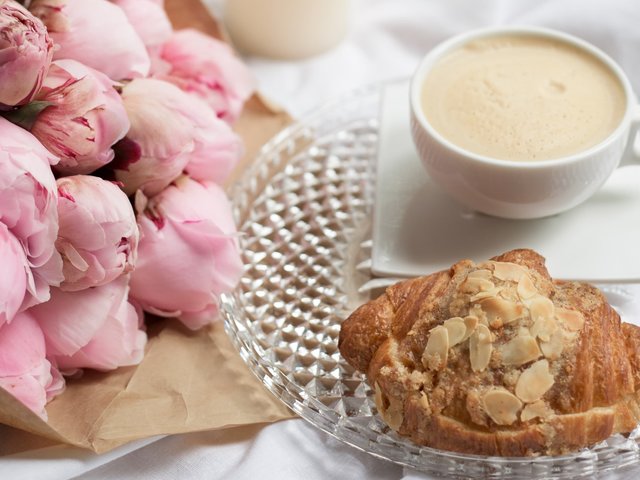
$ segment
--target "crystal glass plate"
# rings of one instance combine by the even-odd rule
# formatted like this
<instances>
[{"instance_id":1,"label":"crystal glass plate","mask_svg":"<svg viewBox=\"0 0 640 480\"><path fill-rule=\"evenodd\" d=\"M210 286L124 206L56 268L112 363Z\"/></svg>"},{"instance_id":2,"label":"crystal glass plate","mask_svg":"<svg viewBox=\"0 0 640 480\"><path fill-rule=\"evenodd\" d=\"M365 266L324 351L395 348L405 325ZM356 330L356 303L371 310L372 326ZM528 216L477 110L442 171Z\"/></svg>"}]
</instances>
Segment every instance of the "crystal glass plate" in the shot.
<instances>
[{"instance_id":1,"label":"crystal glass plate","mask_svg":"<svg viewBox=\"0 0 640 480\"><path fill-rule=\"evenodd\" d=\"M340 323L356 307L369 298L358 289L371 278L360 266L370 257L370 241L380 104L382 87L376 86L357 91L322 107L283 131L266 144L252 166L232 189L233 208L239 228L246 271L237 291L220 299L227 331L242 357L267 388L301 417L344 442L379 457L442 477L530 478L535 477L572 478L639 464L640 455L640 430L626 437L618 435L596 446L566 456L527 458L502 458L465 455L418 446L392 432L378 416L371 391L362 374L356 372L341 358L337 346ZM619 303L635 301L623 288L611 286Z\"/></svg>"}]
</instances>

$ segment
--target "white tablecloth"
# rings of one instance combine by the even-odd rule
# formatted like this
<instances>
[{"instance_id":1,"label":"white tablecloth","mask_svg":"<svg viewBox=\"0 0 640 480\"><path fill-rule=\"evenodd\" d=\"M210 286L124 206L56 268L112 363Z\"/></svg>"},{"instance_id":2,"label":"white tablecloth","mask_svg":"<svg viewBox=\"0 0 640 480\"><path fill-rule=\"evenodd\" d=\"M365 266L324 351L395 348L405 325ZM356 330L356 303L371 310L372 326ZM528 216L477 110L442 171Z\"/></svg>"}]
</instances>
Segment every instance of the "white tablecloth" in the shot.
<instances>
[{"instance_id":1,"label":"white tablecloth","mask_svg":"<svg viewBox=\"0 0 640 480\"><path fill-rule=\"evenodd\" d=\"M305 61L285 62L251 58L246 59L258 78L260 90L269 98L282 105L296 117L332 97L366 84L409 76L424 53L440 41L454 34L477 27L502 24L531 24L561 29L591 41L616 59L629 76L636 91L640 91L640 2L634 0L357 0L354 22L350 34L340 46L325 54ZM266 426L253 426L221 431L196 433L138 442L101 456L68 447L48 448L0 460L0 480L80 478L84 480L133 478L154 480L175 479L301 479L310 480L366 478L371 479L422 479L426 477L373 457L347 446L297 419ZM640 478L639 468L606 478ZM220 0L206 0L215 11L219 11Z\"/></svg>"}]
</instances>

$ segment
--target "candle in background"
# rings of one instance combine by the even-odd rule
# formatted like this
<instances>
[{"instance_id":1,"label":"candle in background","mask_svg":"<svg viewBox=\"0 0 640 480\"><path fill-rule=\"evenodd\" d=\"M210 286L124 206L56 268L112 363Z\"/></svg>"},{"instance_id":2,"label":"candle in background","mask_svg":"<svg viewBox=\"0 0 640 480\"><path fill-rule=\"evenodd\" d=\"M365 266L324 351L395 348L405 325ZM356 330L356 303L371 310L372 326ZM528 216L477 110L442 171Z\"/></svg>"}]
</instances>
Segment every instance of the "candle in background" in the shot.
<instances>
[{"instance_id":1,"label":"candle in background","mask_svg":"<svg viewBox=\"0 0 640 480\"><path fill-rule=\"evenodd\" d=\"M299 59L309 57L326 51L337 45L346 35L350 21L352 4L352 0L226 0L223 15L225 26L235 47L243 53L281 59Z\"/></svg>"}]
</instances>

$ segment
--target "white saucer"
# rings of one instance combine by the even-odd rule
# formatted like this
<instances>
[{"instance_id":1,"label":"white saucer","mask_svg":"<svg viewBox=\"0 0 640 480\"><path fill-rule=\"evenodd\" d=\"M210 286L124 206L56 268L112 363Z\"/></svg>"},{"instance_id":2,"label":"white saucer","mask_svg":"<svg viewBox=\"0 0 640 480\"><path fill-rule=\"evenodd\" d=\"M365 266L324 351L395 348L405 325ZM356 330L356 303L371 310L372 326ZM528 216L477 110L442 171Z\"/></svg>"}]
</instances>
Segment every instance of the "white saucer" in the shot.
<instances>
[{"instance_id":1,"label":"white saucer","mask_svg":"<svg viewBox=\"0 0 640 480\"><path fill-rule=\"evenodd\" d=\"M640 165L626 166L618 169L598 192L584 204L560 215L536 220L509 220L490 217L470 211L453 201L429 179L415 152L410 132L408 83L391 84L385 89L381 109L371 269L376 276L411 277L443 269L463 258L480 261L515 248L532 248L546 257L548 269L554 278L602 282L640 282Z\"/></svg>"}]
</instances>

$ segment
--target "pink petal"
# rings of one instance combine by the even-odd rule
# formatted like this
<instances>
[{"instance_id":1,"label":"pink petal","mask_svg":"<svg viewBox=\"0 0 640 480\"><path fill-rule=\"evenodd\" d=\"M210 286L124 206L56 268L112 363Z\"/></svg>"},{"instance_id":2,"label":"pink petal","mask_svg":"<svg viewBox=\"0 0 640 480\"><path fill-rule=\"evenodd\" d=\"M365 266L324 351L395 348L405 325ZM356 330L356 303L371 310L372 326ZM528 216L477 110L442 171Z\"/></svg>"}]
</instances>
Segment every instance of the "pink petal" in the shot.
<instances>
[{"instance_id":1,"label":"pink petal","mask_svg":"<svg viewBox=\"0 0 640 480\"><path fill-rule=\"evenodd\" d=\"M20 313L15 318L13 322L0 327L0 377L20 376L26 374L35 368L41 363L45 356L45 339L42 331L33 317L27 313Z\"/></svg>"},{"instance_id":2,"label":"pink petal","mask_svg":"<svg viewBox=\"0 0 640 480\"><path fill-rule=\"evenodd\" d=\"M133 305L124 301L114 316L110 317L96 333L92 340L78 352L69 357L61 356L56 358L59 367L63 369L90 368L101 370L111 370L123 366L136 365L142 360L147 338L145 333L138 329L139 321L138 314Z\"/></svg>"},{"instance_id":3,"label":"pink petal","mask_svg":"<svg viewBox=\"0 0 640 480\"><path fill-rule=\"evenodd\" d=\"M58 289L52 289L51 299L47 302L33 307L30 311L37 320L45 335L48 355L55 356L65 355L69 357L88 344L112 314L113 310L118 308L127 294L127 277L123 276L105 285L76 292L65 292Z\"/></svg>"}]
</instances>

